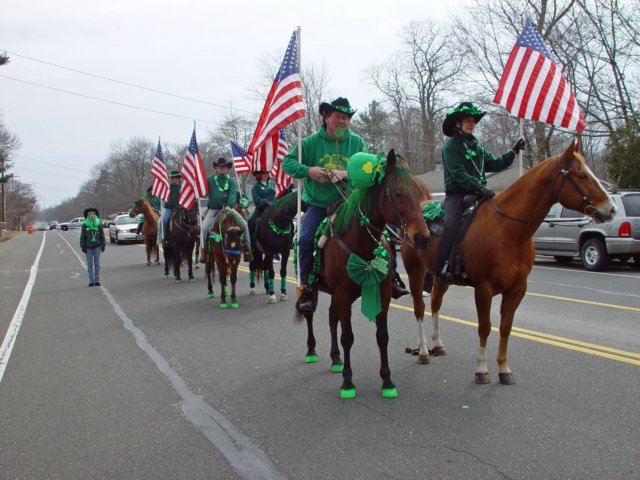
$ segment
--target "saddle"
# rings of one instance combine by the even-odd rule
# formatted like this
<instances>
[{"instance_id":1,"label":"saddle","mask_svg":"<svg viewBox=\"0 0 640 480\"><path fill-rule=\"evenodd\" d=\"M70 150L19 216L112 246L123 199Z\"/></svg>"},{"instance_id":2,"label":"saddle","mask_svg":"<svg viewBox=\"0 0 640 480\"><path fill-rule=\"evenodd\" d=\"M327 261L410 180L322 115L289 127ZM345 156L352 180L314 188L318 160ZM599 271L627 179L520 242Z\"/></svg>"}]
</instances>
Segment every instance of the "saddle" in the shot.
<instances>
[{"instance_id":1,"label":"saddle","mask_svg":"<svg viewBox=\"0 0 640 480\"><path fill-rule=\"evenodd\" d=\"M464 197L463 202L464 210L461 217L461 222L457 237L453 241L454 244L447 262L448 270L456 277L461 277L466 280L466 275L463 256L459 251L459 245L464 238L466 233L474 218L478 207L485 199L481 196L474 194L469 194ZM438 237L442 236L445 226L444 216L445 198L442 202L436 201L431 202L423 207L423 215L431 234Z\"/></svg>"}]
</instances>

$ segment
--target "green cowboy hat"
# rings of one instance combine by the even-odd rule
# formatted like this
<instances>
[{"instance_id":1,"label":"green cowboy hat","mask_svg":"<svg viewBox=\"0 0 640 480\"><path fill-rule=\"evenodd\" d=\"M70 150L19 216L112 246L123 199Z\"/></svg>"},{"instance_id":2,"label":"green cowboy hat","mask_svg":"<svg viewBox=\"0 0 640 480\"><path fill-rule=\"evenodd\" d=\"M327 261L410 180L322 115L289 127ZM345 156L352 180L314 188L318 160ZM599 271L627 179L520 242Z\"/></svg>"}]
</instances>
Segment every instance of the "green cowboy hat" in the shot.
<instances>
[{"instance_id":1,"label":"green cowboy hat","mask_svg":"<svg viewBox=\"0 0 640 480\"><path fill-rule=\"evenodd\" d=\"M319 111L320 115L323 117L331 112L336 111L347 114L350 118L356 113L357 109L352 109L348 100L344 97L340 97L330 103L324 102L320 104Z\"/></svg>"},{"instance_id":2,"label":"green cowboy hat","mask_svg":"<svg viewBox=\"0 0 640 480\"><path fill-rule=\"evenodd\" d=\"M442 126L442 130L445 135L450 137L454 135L458 132L458 128L455 123L462 121L466 117L473 117L476 123L480 121L486 113L473 105L471 102L462 102L455 108L448 111Z\"/></svg>"},{"instance_id":3,"label":"green cowboy hat","mask_svg":"<svg viewBox=\"0 0 640 480\"><path fill-rule=\"evenodd\" d=\"M372 186L377 182L381 182L385 174L386 160L382 151L377 155L361 152L359 152L350 157L347 164L347 179L350 186L355 189L367 188Z\"/></svg>"},{"instance_id":4,"label":"green cowboy hat","mask_svg":"<svg viewBox=\"0 0 640 480\"><path fill-rule=\"evenodd\" d=\"M175 170L174 170L170 172L169 177L170 178L181 178L181 173L179 171Z\"/></svg>"}]
</instances>

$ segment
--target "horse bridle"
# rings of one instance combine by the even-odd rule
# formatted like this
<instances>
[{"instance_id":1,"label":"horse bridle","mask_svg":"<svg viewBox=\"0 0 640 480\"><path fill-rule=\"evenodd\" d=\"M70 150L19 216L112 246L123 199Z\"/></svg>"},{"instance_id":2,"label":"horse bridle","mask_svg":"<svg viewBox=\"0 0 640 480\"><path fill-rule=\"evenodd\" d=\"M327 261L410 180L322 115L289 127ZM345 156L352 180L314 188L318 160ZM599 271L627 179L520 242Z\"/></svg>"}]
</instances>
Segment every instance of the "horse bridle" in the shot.
<instances>
[{"instance_id":1,"label":"horse bridle","mask_svg":"<svg viewBox=\"0 0 640 480\"><path fill-rule=\"evenodd\" d=\"M556 194L554 195L555 199L553 203L557 203L563 188L565 180L569 182L587 205L585 212L588 216L587 209L594 209L596 218L600 215L590 198L583 192L573 178L569 174L569 170L579 163L579 160L574 160L566 169L562 165L560 155L556 155L556 162L560 167L559 172L562 176L561 182ZM540 220L519 217L515 217L503 211L499 206L494 203L492 199L487 199L488 203L499 213L505 217L517 222L530 223L540 223L545 221L544 219Z\"/></svg>"}]
</instances>

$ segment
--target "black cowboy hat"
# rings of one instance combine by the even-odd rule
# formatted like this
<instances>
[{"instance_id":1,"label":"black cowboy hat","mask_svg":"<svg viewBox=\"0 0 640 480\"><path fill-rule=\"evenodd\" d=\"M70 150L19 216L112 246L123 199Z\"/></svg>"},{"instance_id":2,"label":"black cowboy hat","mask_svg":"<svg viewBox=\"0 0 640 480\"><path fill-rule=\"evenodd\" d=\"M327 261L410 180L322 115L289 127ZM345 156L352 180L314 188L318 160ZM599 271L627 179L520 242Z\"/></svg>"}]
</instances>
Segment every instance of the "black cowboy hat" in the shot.
<instances>
[{"instance_id":1,"label":"black cowboy hat","mask_svg":"<svg viewBox=\"0 0 640 480\"><path fill-rule=\"evenodd\" d=\"M267 173L271 173L269 171L263 170L257 170L252 172L252 174L255 176L259 174Z\"/></svg>"},{"instance_id":2,"label":"black cowboy hat","mask_svg":"<svg viewBox=\"0 0 640 480\"><path fill-rule=\"evenodd\" d=\"M319 111L320 115L324 117L325 115L329 114L334 111L336 111L347 114L350 118L356 113L357 109L352 109L349 102L345 97L339 97L331 103L324 102L320 104Z\"/></svg>"},{"instance_id":3,"label":"black cowboy hat","mask_svg":"<svg viewBox=\"0 0 640 480\"><path fill-rule=\"evenodd\" d=\"M97 209L91 207L84 210L84 218L87 218L89 213L91 212L95 212L95 216L98 217L99 217L99 213Z\"/></svg>"},{"instance_id":4,"label":"black cowboy hat","mask_svg":"<svg viewBox=\"0 0 640 480\"><path fill-rule=\"evenodd\" d=\"M181 178L181 173L179 171L175 170L174 170L170 172L169 177L170 178Z\"/></svg>"},{"instance_id":5,"label":"black cowboy hat","mask_svg":"<svg viewBox=\"0 0 640 480\"><path fill-rule=\"evenodd\" d=\"M226 158L221 157L212 163L214 168L215 167L224 167L231 168L232 164L232 162L225 159Z\"/></svg>"},{"instance_id":6,"label":"black cowboy hat","mask_svg":"<svg viewBox=\"0 0 640 480\"><path fill-rule=\"evenodd\" d=\"M450 137L457 133L458 129L455 123L459 122L466 117L473 117L476 123L478 123L486 113L473 105L471 102L462 102L455 108L448 111L442 126L442 130L445 135Z\"/></svg>"}]
</instances>

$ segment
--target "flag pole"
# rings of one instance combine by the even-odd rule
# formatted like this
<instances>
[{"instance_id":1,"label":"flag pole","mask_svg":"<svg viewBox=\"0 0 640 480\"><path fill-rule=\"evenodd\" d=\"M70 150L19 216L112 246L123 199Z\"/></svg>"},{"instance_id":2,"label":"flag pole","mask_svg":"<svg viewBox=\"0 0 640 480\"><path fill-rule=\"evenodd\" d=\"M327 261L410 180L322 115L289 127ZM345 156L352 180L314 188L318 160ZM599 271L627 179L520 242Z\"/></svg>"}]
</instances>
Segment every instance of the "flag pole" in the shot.
<instances>
[{"instance_id":1,"label":"flag pole","mask_svg":"<svg viewBox=\"0 0 640 480\"><path fill-rule=\"evenodd\" d=\"M300 254L299 244L301 225L301 195L302 183L301 179L296 179L297 185L297 208L296 223L297 221L296 236L297 282L298 297L300 296L301 290L301 269L299 252ZM298 162L302 164L302 128L301 121L298 120L297 150L298 152ZM297 26L298 62L299 70L301 70L301 27Z\"/></svg>"},{"instance_id":2,"label":"flag pole","mask_svg":"<svg viewBox=\"0 0 640 480\"><path fill-rule=\"evenodd\" d=\"M520 178L523 174L523 157L524 149L520 149L518 156L519 172L519 176ZM520 117L520 134L519 138L524 138L524 119Z\"/></svg>"}]
</instances>

